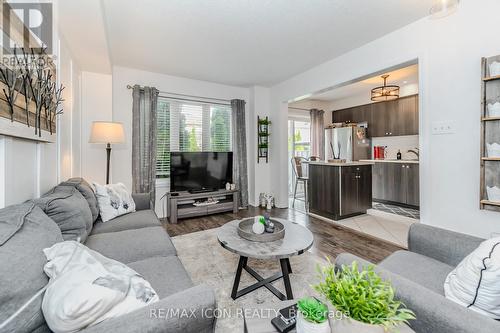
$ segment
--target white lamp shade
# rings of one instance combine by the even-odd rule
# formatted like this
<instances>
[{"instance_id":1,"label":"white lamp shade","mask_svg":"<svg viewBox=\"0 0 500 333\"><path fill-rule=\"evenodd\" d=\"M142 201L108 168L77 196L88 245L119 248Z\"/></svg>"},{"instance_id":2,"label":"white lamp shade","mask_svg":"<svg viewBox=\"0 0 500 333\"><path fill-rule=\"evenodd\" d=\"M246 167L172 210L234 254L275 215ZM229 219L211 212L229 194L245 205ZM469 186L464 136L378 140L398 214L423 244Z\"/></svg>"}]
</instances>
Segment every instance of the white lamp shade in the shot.
<instances>
[{"instance_id":1,"label":"white lamp shade","mask_svg":"<svg viewBox=\"0 0 500 333\"><path fill-rule=\"evenodd\" d=\"M89 143L95 143L108 144L106 143L114 144L125 143L125 137L123 125L122 123L112 122L104 122L98 121L92 123L91 133Z\"/></svg>"}]
</instances>

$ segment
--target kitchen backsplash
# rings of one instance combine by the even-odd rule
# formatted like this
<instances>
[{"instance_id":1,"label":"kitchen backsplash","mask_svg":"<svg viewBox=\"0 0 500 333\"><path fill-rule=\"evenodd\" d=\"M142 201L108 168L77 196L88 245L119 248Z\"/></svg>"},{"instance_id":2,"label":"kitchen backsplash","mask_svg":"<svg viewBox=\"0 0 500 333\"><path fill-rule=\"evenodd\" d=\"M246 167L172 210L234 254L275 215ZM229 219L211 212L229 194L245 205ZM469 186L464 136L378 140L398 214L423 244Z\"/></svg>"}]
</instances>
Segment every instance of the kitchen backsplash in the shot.
<instances>
[{"instance_id":1,"label":"kitchen backsplash","mask_svg":"<svg viewBox=\"0 0 500 333\"><path fill-rule=\"evenodd\" d=\"M371 138L372 146L371 153L373 159L373 146L387 146L387 152L386 159L396 159L397 152L400 150L402 154L402 159L414 159L417 157L412 153L408 153L408 150L412 149L413 150L419 146L419 135L414 135L410 136L404 136L382 137L377 137Z\"/></svg>"}]
</instances>

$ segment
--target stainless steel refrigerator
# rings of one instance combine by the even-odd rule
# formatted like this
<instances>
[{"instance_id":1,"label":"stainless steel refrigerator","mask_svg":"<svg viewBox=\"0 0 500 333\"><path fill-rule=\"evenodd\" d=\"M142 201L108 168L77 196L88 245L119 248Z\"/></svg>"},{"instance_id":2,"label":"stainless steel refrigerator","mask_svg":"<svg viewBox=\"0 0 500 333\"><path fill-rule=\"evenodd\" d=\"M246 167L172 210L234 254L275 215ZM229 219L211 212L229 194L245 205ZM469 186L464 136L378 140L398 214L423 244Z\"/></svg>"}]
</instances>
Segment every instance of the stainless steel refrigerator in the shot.
<instances>
[{"instance_id":1,"label":"stainless steel refrigerator","mask_svg":"<svg viewBox=\"0 0 500 333\"><path fill-rule=\"evenodd\" d=\"M367 136L366 128L358 127L344 127L340 128L325 129L325 156L327 160L340 159L344 159L348 162L357 161L364 159L370 159L370 140Z\"/></svg>"}]
</instances>

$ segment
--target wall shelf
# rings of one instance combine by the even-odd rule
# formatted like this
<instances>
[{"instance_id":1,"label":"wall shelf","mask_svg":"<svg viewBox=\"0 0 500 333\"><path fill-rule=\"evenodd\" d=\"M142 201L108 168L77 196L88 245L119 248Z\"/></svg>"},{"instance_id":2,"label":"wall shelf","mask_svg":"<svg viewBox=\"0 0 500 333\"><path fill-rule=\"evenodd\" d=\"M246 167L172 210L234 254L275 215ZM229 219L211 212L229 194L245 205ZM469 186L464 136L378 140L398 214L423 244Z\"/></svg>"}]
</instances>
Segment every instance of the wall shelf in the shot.
<instances>
[{"instance_id":1,"label":"wall shelf","mask_svg":"<svg viewBox=\"0 0 500 333\"><path fill-rule=\"evenodd\" d=\"M500 202L496 202L487 200L481 200L481 204L484 205L496 206L500 207Z\"/></svg>"},{"instance_id":2,"label":"wall shelf","mask_svg":"<svg viewBox=\"0 0 500 333\"><path fill-rule=\"evenodd\" d=\"M485 82L493 81L498 80L500 80L500 75L498 76L488 77L484 77L483 80Z\"/></svg>"},{"instance_id":3,"label":"wall shelf","mask_svg":"<svg viewBox=\"0 0 500 333\"><path fill-rule=\"evenodd\" d=\"M257 163L259 163L261 159L265 159L267 164L269 160L269 135L270 137L269 128L271 123L267 117L261 118L257 115L257 135L258 139L257 144Z\"/></svg>"},{"instance_id":4,"label":"wall shelf","mask_svg":"<svg viewBox=\"0 0 500 333\"><path fill-rule=\"evenodd\" d=\"M490 76L490 65L496 61L500 61L500 55L481 59L481 66L481 122L480 171L480 209L485 209L500 212L500 202L488 200L487 188L496 186L500 188L500 162L500 157L488 157L486 149L487 144L500 143L500 117L489 117L487 107L489 103L499 101L500 91L500 76Z\"/></svg>"},{"instance_id":5,"label":"wall shelf","mask_svg":"<svg viewBox=\"0 0 500 333\"><path fill-rule=\"evenodd\" d=\"M496 121L500 120L500 117L482 117L482 119L480 120L485 121Z\"/></svg>"}]
</instances>

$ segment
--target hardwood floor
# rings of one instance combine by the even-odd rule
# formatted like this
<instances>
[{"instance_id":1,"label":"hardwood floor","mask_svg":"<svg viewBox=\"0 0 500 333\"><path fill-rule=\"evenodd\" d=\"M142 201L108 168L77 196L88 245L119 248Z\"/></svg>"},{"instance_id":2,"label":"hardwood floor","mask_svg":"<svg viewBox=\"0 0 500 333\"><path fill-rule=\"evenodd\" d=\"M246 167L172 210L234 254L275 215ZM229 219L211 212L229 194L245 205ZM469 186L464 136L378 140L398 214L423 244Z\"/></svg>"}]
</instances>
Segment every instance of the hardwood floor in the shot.
<instances>
[{"instance_id":1,"label":"hardwood floor","mask_svg":"<svg viewBox=\"0 0 500 333\"><path fill-rule=\"evenodd\" d=\"M374 263L377 263L392 253L403 248L398 246L359 232L312 217L302 212L288 208L290 209L272 209L271 216L292 220L308 228L314 234L314 244L310 251L319 255L327 256L333 259L339 254L345 252L349 252ZM162 219L162 223L171 237L180 235L220 227L226 223L235 219L254 216L261 214L263 210L255 207L251 207L246 210L241 210L237 215L232 213L212 215L199 218L186 219L180 220L178 224L171 224L167 223L166 219Z\"/></svg>"}]
</instances>

